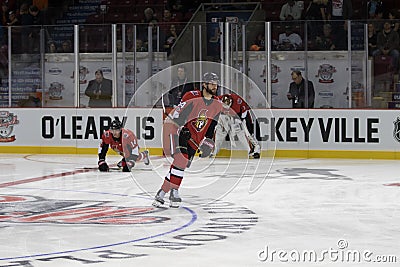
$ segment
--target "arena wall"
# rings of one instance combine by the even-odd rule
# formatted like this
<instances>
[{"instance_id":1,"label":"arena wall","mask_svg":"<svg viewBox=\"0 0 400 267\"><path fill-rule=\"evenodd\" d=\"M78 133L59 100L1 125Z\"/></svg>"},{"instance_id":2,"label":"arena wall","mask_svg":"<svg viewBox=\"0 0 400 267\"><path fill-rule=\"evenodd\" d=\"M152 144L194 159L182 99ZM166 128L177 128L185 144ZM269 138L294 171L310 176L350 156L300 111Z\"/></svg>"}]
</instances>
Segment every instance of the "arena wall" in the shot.
<instances>
[{"instance_id":1,"label":"arena wall","mask_svg":"<svg viewBox=\"0 0 400 267\"><path fill-rule=\"evenodd\" d=\"M400 159L400 113L395 110L360 110L338 109L314 109L310 110L278 109L271 110L257 109L254 113L260 127L257 133L265 156L313 158L345 158ZM21 108L15 109L2 108L0 112L0 153L45 154L92 154L96 155L102 131L106 128L115 116L126 122L126 128L132 129L138 138L140 147L150 149L151 155L162 155L162 132L163 110L159 109L136 108L120 109L50 109L46 108L38 109Z\"/></svg>"}]
</instances>

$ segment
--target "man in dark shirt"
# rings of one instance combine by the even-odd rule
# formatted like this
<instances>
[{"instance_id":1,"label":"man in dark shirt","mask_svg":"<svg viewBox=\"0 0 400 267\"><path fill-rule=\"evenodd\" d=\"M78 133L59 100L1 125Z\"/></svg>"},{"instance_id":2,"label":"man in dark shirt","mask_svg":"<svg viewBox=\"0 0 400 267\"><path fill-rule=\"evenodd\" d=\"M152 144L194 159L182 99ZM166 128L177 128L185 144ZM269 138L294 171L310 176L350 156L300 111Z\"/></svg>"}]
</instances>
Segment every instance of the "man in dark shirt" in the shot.
<instances>
[{"instance_id":1,"label":"man in dark shirt","mask_svg":"<svg viewBox=\"0 0 400 267\"><path fill-rule=\"evenodd\" d=\"M177 69L177 77L172 81L171 85L171 89L168 94L169 104L170 107L174 107L178 105L180 103L181 99L186 92L189 92L194 90L194 86L192 82L188 81L186 70L185 66L178 66Z\"/></svg>"},{"instance_id":2,"label":"man in dark shirt","mask_svg":"<svg viewBox=\"0 0 400 267\"><path fill-rule=\"evenodd\" d=\"M98 69L95 73L96 79L90 81L85 91L85 94L90 98L89 103L89 107L112 107L112 101L111 103L112 95L112 81L108 79L104 78L102 70Z\"/></svg>"},{"instance_id":3,"label":"man in dark shirt","mask_svg":"<svg viewBox=\"0 0 400 267\"><path fill-rule=\"evenodd\" d=\"M289 91L287 95L288 100L292 100L292 108L313 108L314 106L315 93L313 83L310 81L306 81L302 76L300 71L295 70L291 74L293 82L289 85Z\"/></svg>"}]
</instances>

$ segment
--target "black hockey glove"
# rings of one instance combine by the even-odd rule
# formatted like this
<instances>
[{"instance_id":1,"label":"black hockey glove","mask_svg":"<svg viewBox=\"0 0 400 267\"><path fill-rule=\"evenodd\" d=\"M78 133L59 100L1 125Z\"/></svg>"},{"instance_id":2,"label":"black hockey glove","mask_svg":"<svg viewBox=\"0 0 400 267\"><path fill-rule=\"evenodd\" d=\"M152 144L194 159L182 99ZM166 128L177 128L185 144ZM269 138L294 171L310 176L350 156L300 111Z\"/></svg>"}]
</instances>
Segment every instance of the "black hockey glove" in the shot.
<instances>
[{"instance_id":1,"label":"black hockey glove","mask_svg":"<svg viewBox=\"0 0 400 267\"><path fill-rule=\"evenodd\" d=\"M109 167L104 159L102 159L98 161L98 169L102 172L107 172L109 171Z\"/></svg>"},{"instance_id":2,"label":"black hockey glove","mask_svg":"<svg viewBox=\"0 0 400 267\"><path fill-rule=\"evenodd\" d=\"M205 158L205 157L209 157L212 152L214 148L215 144L213 140L209 138L205 138L201 143L199 146L200 152L201 152L200 157Z\"/></svg>"},{"instance_id":3,"label":"black hockey glove","mask_svg":"<svg viewBox=\"0 0 400 267\"><path fill-rule=\"evenodd\" d=\"M186 147L187 147L187 144L191 137L191 134L188 128L184 127L185 128L182 128L179 134L179 146Z\"/></svg>"},{"instance_id":4,"label":"black hockey glove","mask_svg":"<svg viewBox=\"0 0 400 267\"><path fill-rule=\"evenodd\" d=\"M188 142L191 138L191 134L189 130L189 129L185 127L180 130L178 138L178 143L176 149L176 151L182 153L187 154L187 150Z\"/></svg>"}]
</instances>

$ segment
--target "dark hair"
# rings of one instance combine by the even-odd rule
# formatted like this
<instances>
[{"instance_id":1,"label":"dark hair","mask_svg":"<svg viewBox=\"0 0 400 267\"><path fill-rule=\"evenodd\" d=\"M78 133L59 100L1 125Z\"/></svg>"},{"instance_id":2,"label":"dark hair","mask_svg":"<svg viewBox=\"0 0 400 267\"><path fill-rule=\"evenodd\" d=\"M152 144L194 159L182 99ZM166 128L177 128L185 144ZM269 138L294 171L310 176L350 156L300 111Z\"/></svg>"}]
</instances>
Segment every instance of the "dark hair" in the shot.
<instances>
[{"instance_id":1,"label":"dark hair","mask_svg":"<svg viewBox=\"0 0 400 267\"><path fill-rule=\"evenodd\" d=\"M103 75L103 71L101 69L97 69L99 70L96 70L95 74L100 73L102 77Z\"/></svg>"},{"instance_id":2,"label":"dark hair","mask_svg":"<svg viewBox=\"0 0 400 267\"><path fill-rule=\"evenodd\" d=\"M33 5L29 7L29 10L32 12L38 12L39 10L37 6L35 5Z\"/></svg>"},{"instance_id":3,"label":"dark hair","mask_svg":"<svg viewBox=\"0 0 400 267\"><path fill-rule=\"evenodd\" d=\"M186 67L183 65L179 65L178 64L177 69L183 69L186 73Z\"/></svg>"},{"instance_id":4,"label":"dark hair","mask_svg":"<svg viewBox=\"0 0 400 267\"><path fill-rule=\"evenodd\" d=\"M297 70L293 70L292 73L293 74L294 72L297 76L301 76L302 75L301 71Z\"/></svg>"}]
</instances>

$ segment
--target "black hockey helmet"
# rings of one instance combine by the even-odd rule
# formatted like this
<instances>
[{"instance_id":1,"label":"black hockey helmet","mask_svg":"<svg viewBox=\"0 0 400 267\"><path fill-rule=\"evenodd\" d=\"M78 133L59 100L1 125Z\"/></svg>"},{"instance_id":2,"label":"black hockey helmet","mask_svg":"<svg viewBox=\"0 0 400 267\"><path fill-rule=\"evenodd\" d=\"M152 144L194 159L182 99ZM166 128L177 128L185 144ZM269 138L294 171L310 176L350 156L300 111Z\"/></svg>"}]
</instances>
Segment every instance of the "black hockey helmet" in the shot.
<instances>
[{"instance_id":1,"label":"black hockey helmet","mask_svg":"<svg viewBox=\"0 0 400 267\"><path fill-rule=\"evenodd\" d=\"M118 120L114 120L111 122L110 129L113 130L118 130L122 128L122 122Z\"/></svg>"},{"instance_id":2,"label":"black hockey helmet","mask_svg":"<svg viewBox=\"0 0 400 267\"><path fill-rule=\"evenodd\" d=\"M203 82L206 83L216 83L218 86L220 83L218 75L212 72L207 72L203 74Z\"/></svg>"}]
</instances>

